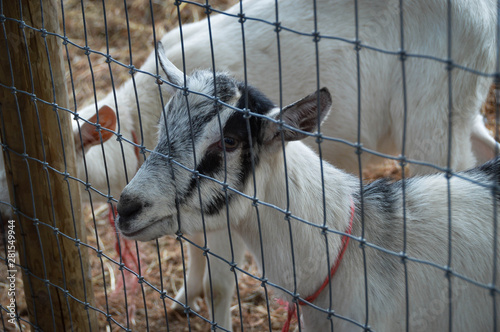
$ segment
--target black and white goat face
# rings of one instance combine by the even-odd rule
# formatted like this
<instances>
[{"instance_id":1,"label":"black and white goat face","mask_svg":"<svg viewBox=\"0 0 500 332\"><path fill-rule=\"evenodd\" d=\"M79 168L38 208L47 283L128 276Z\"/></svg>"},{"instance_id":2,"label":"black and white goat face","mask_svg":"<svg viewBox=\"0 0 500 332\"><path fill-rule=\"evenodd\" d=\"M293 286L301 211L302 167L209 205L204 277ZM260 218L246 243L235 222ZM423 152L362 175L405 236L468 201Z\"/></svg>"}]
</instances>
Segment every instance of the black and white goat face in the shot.
<instances>
[{"instance_id":1,"label":"black and white goat face","mask_svg":"<svg viewBox=\"0 0 500 332\"><path fill-rule=\"evenodd\" d=\"M185 78L187 90L178 90L167 104L160 120L159 140L156 148L122 192L118 206L119 219L116 226L128 238L145 241L176 232L191 233L223 228L226 223L226 206L238 197L252 175L252 167L256 167L265 151L270 151L280 146L282 133L285 141L301 139L304 135L289 129L279 129L277 121L280 117L279 109L259 91L236 80L227 74L208 71L198 71ZM325 88L318 95L314 94L290 106L298 111L286 113L282 117L285 124L307 131L313 131L317 122L317 96L321 97L326 111L320 114L323 119L331 104L329 92ZM162 54L160 45L160 61L169 81L178 86L184 86L184 75ZM310 120L301 118L301 109L311 109Z\"/></svg>"}]
</instances>

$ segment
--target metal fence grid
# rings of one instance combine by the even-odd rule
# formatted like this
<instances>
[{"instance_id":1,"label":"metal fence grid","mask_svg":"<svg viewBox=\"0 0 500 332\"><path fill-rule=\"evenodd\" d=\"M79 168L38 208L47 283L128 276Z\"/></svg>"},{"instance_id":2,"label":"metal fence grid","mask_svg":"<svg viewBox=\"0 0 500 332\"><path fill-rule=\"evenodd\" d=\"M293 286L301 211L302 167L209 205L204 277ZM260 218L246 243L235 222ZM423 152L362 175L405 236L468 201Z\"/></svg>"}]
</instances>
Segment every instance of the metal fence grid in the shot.
<instances>
[{"instance_id":1,"label":"metal fence grid","mask_svg":"<svg viewBox=\"0 0 500 332\"><path fill-rule=\"evenodd\" d=\"M146 243L129 242L119 238L112 225L122 179L113 184L115 173L120 173L127 183L136 169L124 151L132 151L139 165L155 147L149 143L150 122L141 123L148 117L148 105L141 104L141 77L146 77L156 94L164 87L158 62L151 66L157 70L147 71L135 65L145 60L148 53L137 49L146 47L140 36L151 36L146 42L155 45L164 31L159 19L168 20L167 27L172 31L178 23L184 70L193 67L185 48L191 33L186 22L205 20L212 46L211 20L220 14L232 18L241 27L235 34L247 41L249 22L273 28L273 47L277 47L278 106L286 106L279 38L286 32L310 40L314 63L319 66L321 42L344 43L353 49L357 80L357 115L362 116L362 94L361 51L398 58L402 79L400 86L405 109L402 142L406 140L407 100L408 96L406 70L408 60L420 59L439 64L448 72L447 82L449 113L447 165L437 165L408 157L404 142L399 156L390 155L362 146L361 124L351 130L357 133L357 141L348 141L342 138L319 136L319 151L324 152L323 142L336 142L350 146L357 159L358 176L366 178L362 155L373 154L398 165L398 176L407 177L408 165L428 166L448 177L459 176L451 166L453 96L452 74L458 71L481 77L498 78L498 60L494 72L484 72L453 60L451 1L443 1L443 6L448 8L445 27L448 35L446 57L411 53L406 49L404 10L413 4L402 1L387 1L400 20L400 49L384 49L360 38L359 6L367 4L353 0L352 39L324 33L317 19L317 2L311 0L313 26L298 30L281 23L280 8L286 4L271 2L275 21L245 15L247 2L236 3L236 12L224 11L232 2L205 2L177 1L164 3L137 1L110 2L106 1L26 1L32 7L21 7L22 1L0 1L0 23L2 27L2 76L0 83L3 98L13 95L15 108L7 108L0 103L1 140L7 172L14 175L17 168L25 167L30 177L24 182L29 188L17 183L22 175L14 176L13 197L29 197L27 202L1 197L0 206L13 208L13 216L8 215L9 209L1 210L3 246L0 259L6 268L0 273L2 289L8 290L0 298L0 322L3 330L75 330L158 330L179 331L226 330L212 321L209 312L215 304L189 303L177 311L169 309L180 286L186 282L186 246L204 254L209 269L214 262L224 262L236 280L236 292L231 313L234 329L243 331L280 330L285 323L287 310L273 299L273 292L281 288L259 270L248 254L243 263L234 261L234 253L226 257L211 251L205 234L201 244L180 233L176 238L162 238ZM90 156L79 150L78 142L85 140L81 129L84 124L93 122L77 113L90 103L97 109L97 101L104 98L101 90L112 91L113 108L121 103L119 85L128 78L136 115L130 121L119 108L116 129L97 126L101 143L91 148L104 160L104 176L108 184L102 188L94 185ZM448 207L449 233L448 263L444 266L407 255L405 230L401 252L393 252L366 241L364 233L350 237L362 251L373 249L400 258L408 285L408 264L425 264L443 271L443 277L448 279L447 303L453 299L452 279L458 278L491 292L493 331L498 329L496 300L499 296L498 277L494 271L490 284L481 283L453 271L451 234L452 224L451 207ZM426 313L414 314L406 293L406 317L400 317L402 330L411 330L414 319L435 315L431 311L447 311L449 322L454 322L451 305L438 303ZM70 99L61 98L61 84L53 76L59 74L58 60L52 57L54 44L63 52ZM363 330L371 330L369 300L366 294L364 321L341 315L331 308L318 308L333 317L347 321ZM7 135L14 121L21 123L25 106L31 103L35 109L30 128L23 128L16 143ZM119 161L112 160L102 143L108 132L121 148ZM252 85L246 65L255 67L243 41L240 78ZM34 40L38 40L40 58L24 58L26 67L18 65L14 55L17 48L22 49L28 57L33 54ZM493 271L498 270L496 214L493 223ZM44 83L37 70L32 70L37 62L45 62L50 76ZM17 83L18 70L26 70L30 83L24 88ZM94 15L104 21L101 36L92 36L97 30L90 15ZM80 121L74 145L69 143L73 138L68 118ZM72 148L89 168L79 175ZM139 120L138 128L131 137L126 131L127 122ZM206 63L218 68L213 47ZM308 222L280 208L290 221ZM48 85L48 97L41 98L38 86ZM62 157L57 165L48 162L57 151ZM43 133L48 121L52 121L52 137ZM257 196L246 196L257 205L267 205ZM141 21L135 21L134 11L149 15ZM19 8L39 8L39 13L19 12ZM319 89L321 71L317 68L313 75ZM493 104L490 118L498 119L498 108ZM99 38L106 41L98 50L92 44ZM298 300L299 295L292 289L281 289ZM19 15L11 15L8 7L14 3ZM31 262L30 256L40 252L41 261ZM70 32L68 27L84 26L82 31ZM127 54L114 55L118 48L125 49ZM87 72L85 82L76 76ZM27 221L33 229L22 229ZM53 262L60 268L50 272ZM368 285L365 262L365 290ZM85 201L80 211L80 195ZM70 204L61 208L61 201ZM11 264L14 251L16 263ZM68 224L60 227L61 219Z\"/></svg>"}]
</instances>

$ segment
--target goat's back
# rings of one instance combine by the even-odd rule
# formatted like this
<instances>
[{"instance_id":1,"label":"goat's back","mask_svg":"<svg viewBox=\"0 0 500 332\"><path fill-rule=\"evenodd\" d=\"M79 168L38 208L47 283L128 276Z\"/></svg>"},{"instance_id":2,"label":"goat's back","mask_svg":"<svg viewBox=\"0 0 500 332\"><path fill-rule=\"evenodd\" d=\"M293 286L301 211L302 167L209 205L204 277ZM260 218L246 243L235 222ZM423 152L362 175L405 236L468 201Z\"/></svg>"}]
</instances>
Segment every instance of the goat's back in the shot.
<instances>
[{"instance_id":1,"label":"goat's back","mask_svg":"<svg viewBox=\"0 0 500 332\"><path fill-rule=\"evenodd\" d=\"M369 306L369 325L378 331L400 331L406 328L406 301L408 301L408 322L412 331L447 331L450 312L454 331L492 331L494 315L499 315L498 309L500 305L498 287L500 240L497 229L498 201L500 196L494 192L500 183L500 158L468 171L459 173L448 180L444 174L434 175L392 183L382 179L367 185L363 189L364 236L368 244L365 248ZM364 263L361 246L351 244L342 263L344 265L335 277L333 298L337 300L336 312L361 322L365 321ZM342 330L357 331L352 324L337 319ZM358 219L353 231L354 235L361 236L361 227ZM490 288L492 283L496 284L495 298Z\"/></svg>"}]
</instances>

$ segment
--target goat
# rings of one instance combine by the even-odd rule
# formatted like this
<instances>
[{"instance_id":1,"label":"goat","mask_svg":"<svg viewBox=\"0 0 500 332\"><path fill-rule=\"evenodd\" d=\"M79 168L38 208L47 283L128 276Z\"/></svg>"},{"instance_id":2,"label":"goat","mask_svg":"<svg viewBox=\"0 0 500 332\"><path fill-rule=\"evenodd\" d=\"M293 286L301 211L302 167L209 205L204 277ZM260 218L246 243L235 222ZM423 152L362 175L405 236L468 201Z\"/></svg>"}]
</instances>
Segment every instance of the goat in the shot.
<instances>
[{"instance_id":1,"label":"goat","mask_svg":"<svg viewBox=\"0 0 500 332\"><path fill-rule=\"evenodd\" d=\"M82 195L84 201L110 202L111 197L118 197L118 194L133 176L140 165L140 160L137 155L135 146L125 141L120 142L115 139L108 140L116 134L117 120L115 110L104 104L97 112L91 107L84 108L73 122L73 130L76 150L77 164L77 176L92 184L94 194ZM133 123L130 116L121 116L120 121L120 129L119 134L130 141L134 142ZM97 126L103 129L96 131Z\"/></svg>"},{"instance_id":2,"label":"goat","mask_svg":"<svg viewBox=\"0 0 500 332\"><path fill-rule=\"evenodd\" d=\"M105 142L112 137L116 127L116 114L112 108L104 106L99 109L97 115L90 106L84 109L72 123L76 151L77 167L77 176L81 179L87 179L87 182L96 183L93 187L99 194L92 196L98 201L107 202L111 192L120 192L128 181L125 180L127 170L124 172L116 171L120 169L118 164L121 160L111 159L106 159L107 167L103 167L97 162L105 160L98 154L121 155L128 160L128 164L132 166L133 171L128 167L130 176L134 175L140 165L122 151L115 150L120 146L117 144L103 144L102 149L91 149L91 147ZM4 219L11 219L13 216L10 206L10 200L4 163L3 153L0 153L0 203L0 212ZM90 201L91 191L88 195L83 195L84 201ZM106 168L116 170L113 172L105 173ZM99 126L105 130L97 131L95 126ZM111 184L112 189L108 190L108 184ZM93 161L87 164L86 159Z\"/></svg>"},{"instance_id":3,"label":"goat","mask_svg":"<svg viewBox=\"0 0 500 332\"><path fill-rule=\"evenodd\" d=\"M333 94L332 101L337 123L324 122L323 130L325 135L355 142L358 132L351 130L358 127L358 106L362 109L360 141L366 149L396 154L402 151L404 102L407 110L407 133L405 149L407 157L439 166L448 165L447 137L449 108L453 111L451 168L459 170L475 166L477 160L484 161L494 157L496 144L491 135L485 135L485 128L478 111L485 100L491 80L486 74L494 72L496 49L491 42L495 35L496 22L495 1L485 0L473 2L460 1L450 4L452 19L452 65L464 66L484 75L457 69L451 77L451 104L448 95L448 75L445 65L439 59L447 59L446 3L437 1L421 1L405 8L405 37L407 41L405 67L407 96L403 96L399 56L361 48L360 55L361 105L358 105L358 85L356 55L351 43L328 40L331 36L352 40L355 29L349 20L355 16L354 5L340 1L318 1L317 21L321 23L322 36L319 57L320 81L317 82L314 44L308 36L299 36L287 30L280 30L281 59L275 46L276 36L275 25L262 23L275 21L275 2L271 0L244 0L243 5L246 17L258 18L263 21L246 20L245 24L246 68L242 66L243 53L241 35L241 24L238 20L239 4L231 8L223 15L213 15L210 22L212 39L210 40L207 19L186 25L182 28L183 50L179 30L170 31L162 39L168 58L178 66L185 65L187 71L212 65L212 40L215 65L217 70L227 70L240 79L246 74L249 81L267 91L272 99L291 103L300 92L314 90L318 84L329 87ZM134 77L135 84L130 80L116 92L112 92L95 104L116 109L137 133L141 133L140 122L144 128L153 128L159 120L162 106L156 78L142 72L157 73L156 49ZM390 51L398 50L402 47L400 37L390 34L399 30L399 7L388 1L377 2L361 1L358 6L359 38L368 46ZM279 8L281 26L294 31L302 31L307 24L313 25L313 5L305 1L295 1ZM359 171L358 158L352 147L325 141L323 157L342 169L355 173ZM150 149L155 146L155 135L145 129L140 143ZM412 174L433 173L436 169L420 164L413 164ZM168 100L173 91L170 87L162 86L163 99ZM377 157L369 153L364 153L365 165ZM281 80L276 71L279 60L281 65ZM437 59L411 57L412 53ZM426 13L424 25L419 13ZM137 104L141 108L140 119L137 110ZM89 105L94 113L96 105ZM134 94L134 84L139 90ZM462 47L466 43L474 46Z\"/></svg>"},{"instance_id":4,"label":"goat","mask_svg":"<svg viewBox=\"0 0 500 332\"><path fill-rule=\"evenodd\" d=\"M121 142L117 141L113 144L104 144L116 133L117 117L113 109L105 105L95 113L90 106L86 108L76 116L72 124L76 151L77 176L81 179L85 179L86 183L90 183L93 191L88 190L88 195L82 195L84 202L104 202L110 204L108 216L109 223L114 227L115 210L113 200L113 195L128 183L128 176L135 174L140 162L138 147L125 141ZM133 320L135 315L135 306L134 299L139 285L132 274L126 273L119 281L115 291L110 295L115 296L124 289L122 282L127 284L127 289L130 300L128 307L128 317ZM121 256L121 260L127 268L138 271L139 267L139 261L128 240L121 241L117 238L115 244L115 250ZM117 134L126 133L124 137L137 144L136 134L131 127L131 121L121 120L121 127ZM100 145L100 149L91 149L96 145ZM110 156L116 158L104 158L104 156Z\"/></svg>"},{"instance_id":5,"label":"goat","mask_svg":"<svg viewBox=\"0 0 500 332\"><path fill-rule=\"evenodd\" d=\"M452 322L454 331L491 331L500 306L498 280L492 280L500 271L494 261L500 255L498 233L492 233L499 204L500 158L471 170L446 176L439 174L417 177L393 183L381 180L360 187L359 179L327 163L301 141L325 118L332 104L332 98L327 89L323 89L280 110L260 92L224 73L198 71L187 77L160 53L161 62L169 82L189 89L177 92L166 105L167 112L161 117L158 145L120 195L117 228L126 238L143 241L181 233L189 234L230 228L238 233L266 273L262 282L278 287L281 298L305 300L303 295L313 294L325 279L331 284L302 309L303 326L306 331L362 331L366 324L378 331L402 331L408 309L408 325L412 331L445 331ZM348 245L335 275L328 277L334 258L339 256L343 236L361 242L364 246ZM437 300L440 310L430 311L428 306ZM217 90L217 102L211 98ZM352 228L352 236L343 232Z\"/></svg>"},{"instance_id":6,"label":"goat","mask_svg":"<svg viewBox=\"0 0 500 332\"><path fill-rule=\"evenodd\" d=\"M320 74L317 82L314 41L312 37L299 35L292 31L309 33L314 28L313 3L301 0L278 5L280 18L276 19L276 2L272 0L244 0L241 5L246 16L260 19L244 21L246 50L241 47L243 43L239 19L240 5L234 6L223 15L210 15L211 40L206 19L182 27L183 49L179 28L168 33L162 39L168 58L178 66L184 65L188 73L199 67L212 66L212 44L216 69L228 70L242 80L245 76L275 100L282 100L284 104L290 103L305 91L314 91L317 85L327 86L333 93L332 99L335 122L326 121L322 127L324 135L357 142L358 105L361 109L360 126L360 142L367 149L399 154L404 143L406 157L441 166L447 165L448 149L448 112L451 106L453 115L452 130L451 167L457 170L466 169L495 156L496 143L487 132L478 110L485 99L490 78L458 68L463 66L485 74L494 71L496 52L494 44L497 18L495 2L491 0L469 1L462 0L449 3L452 18L451 51L453 72L449 73L443 60L448 60L447 5L445 1L419 1L404 5L404 35L405 45L401 45L399 7L395 1L358 1L357 16L353 2L337 0L317 0L317 18L319 35L318 54ZM131 130L141 134L140 122L145 129L138 143L150 149L154 148L156 136L153 128L157 123L163 108L156 79L138 71L134 76L135 84L130 80L122 87L95 103L100 107L110 107L120 115L121 133L131 141ZM86 158L94 170L88 173L93 187L106 194L116 197L126 183L125 170L130 178L135 172L134 146L123 143L126 158L122 158L120 143L113 139L104 144L106 160L100 147L91 148ZM221 262L221 268L212 265L214 291L222 303L215 306L215 320L225 327L230 325L229 306L234 286L233 275L221 272L226 266ZM351 146L325 140L322 144L322 157L347 171L358 173L358 157ZM189 304L203 292L199 279L206 260L202 255L195 255L188 246L190 260L188 271ZM208 235L209 248L227 258L228 239L220 233ZM141 68L141 72L158 73L155 49ZM436 169L412 163L411 174L426 174ZM400 58L404 58L407 96L404 100L402 84L403 80ZM174 90L165 84L160 87L163 99L168 100ZM402 141L405 103L408 115L406 141ZM371 153L362 153L363 165L377 161ZM105 161L109 170L121 178L107 180L104 172ZM239 262L243 252L242 246L235 246L235 260ZM184 288L175 296L178 301L184 301ZM452 93L449 99L447 81L450 73ZM355 45L359 46L359 72L356 58ZM360 24L356 40L355 16ZM196 235L195 242L203 243L202 236ZM393 53L376 52L376 47ZM279 32L280 48L279 53L276 28ZM266 23L280 21L279 26ZM309 139L311 147L319 146ZM90 105L91 111L96 112L96 106ZM210 264L219 264L218 260L212 260ZM405 53L397 53L404 46ZM281 78L277 73L281 65ZM415 58L412 54L424 55ZM245 54L245 69L242 62Z\"/></svg>"},{"instance_id":7,"label":"goat","mask_svg":"<svg viewBox=\"0 0 500 332\"><path fill-rule=\"evenodd\" d=\"M139 154L138 147L124 140L120 142L111 138L117 126L117 119L115 111L104 103L98 110L96 115L95 107L89 106L80 112L77 120L73 122L73 126L77 156L78 177L93 185L88 194L82 196L85 202L97 202L113 204L111 199L118 195L135 173L142 161ZM179 290L171 307L175 310L181 310L182 306L177 303L184 303L192 305L196 308L195 299L205 294L206 301L211 304L213 299L215 306L213 310L214 319L219 325L227 328L231 327L230 309L235 282L231 275L225 272L227 267L226 263L217 259L211 259L211 275L205 270L206 258L188 245L189 255L187 285ZM212 232L206 236L212 252L225 258L232 251L235 261L242 261L246 249L242 246L230 247L229 239L219 232ZM120 133L127 140L137 144L136 138L140 128L135 128L131 112L120 112ZM121 252L124 263L130 268L136 267L138 259L125 240L120 248L116 248L116 252ZM205 240L202 233L190 237L193 242L203 245ZM129 294L137 289L138 283L131 279L127 279ZM114 215L110 206L109 221L114 225ZM233 239L236 243L242 243L236 234ZM100 134L96 129L97 124L102 128ZM145 131L147 138L152 136L149 131ZM134 314L130 311L129 318ZM213 298L212 293L218 294ZM203 282L199 282L202 275ZM189 296L186 300L186 292Z\"/></svg>"}]
</instances>

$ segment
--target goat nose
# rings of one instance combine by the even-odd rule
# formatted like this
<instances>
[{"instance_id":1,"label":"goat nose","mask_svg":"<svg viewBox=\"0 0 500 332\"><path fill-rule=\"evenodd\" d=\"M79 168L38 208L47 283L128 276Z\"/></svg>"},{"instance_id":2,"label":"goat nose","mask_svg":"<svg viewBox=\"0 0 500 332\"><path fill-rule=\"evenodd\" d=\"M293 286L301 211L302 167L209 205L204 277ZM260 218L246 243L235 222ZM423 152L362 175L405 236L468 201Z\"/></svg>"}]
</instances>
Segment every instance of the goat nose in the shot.
<instances>
[{"instance_id":1,"label":"goat nose","mask_svg":"<svg viewBox=\"0 0 500 332\"><path fill-rule=\"evenodd\" d=\"M121 195L120 199L117 206L117 211L119 215L121 220L127 220L138 214L142 209L143 205L141 201L139 199L130 197L128 196Z\"/></svg>"}]
</instances>

